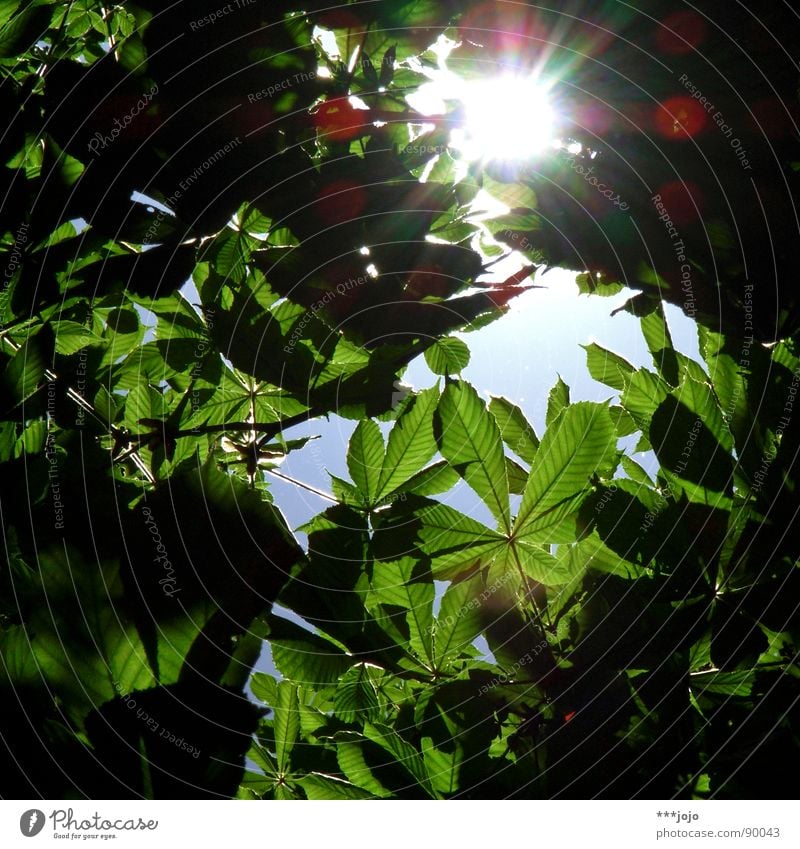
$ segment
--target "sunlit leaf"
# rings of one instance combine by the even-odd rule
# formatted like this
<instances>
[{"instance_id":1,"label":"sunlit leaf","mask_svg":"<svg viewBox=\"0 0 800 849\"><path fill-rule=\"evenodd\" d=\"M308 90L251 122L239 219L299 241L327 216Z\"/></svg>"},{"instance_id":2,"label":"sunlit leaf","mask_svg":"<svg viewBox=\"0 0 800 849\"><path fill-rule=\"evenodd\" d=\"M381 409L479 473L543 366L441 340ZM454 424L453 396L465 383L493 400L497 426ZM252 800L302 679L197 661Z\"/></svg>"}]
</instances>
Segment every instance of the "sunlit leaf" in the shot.
<instances>
[{"instance_id":1,"label":"sunlit leaf","mask_svg":"<svg viewBox=\"0 0 800 849\"><path fill-rule=\"evenodd\" d=\"M276 700L273 706L274 718L276 754L278 773L285 774L289 766L290 755L297 739L300 728L297 691L296 685L282 680L277 685L276 689L277 693Z\"/></svg>"},{"instance_id":2,"label":"sunlit leaf","mask_svg":"<svg viewBox=\"0 0 800 849\"><path fill-rule=\"evenodd\" d=\"M308 799L314 800L374 799L374 795L350 783L335 777L314 773L310 773L295 781L305 792Z\"/></svg>"},{"instance_id":3,"label":"sunlit leaf","mask_svg":"<svg viewBox=\"0 0 800 849\"><path fill-rule=\"evenodd\" d=\"M490 400L489 408L497 421L504 443L523 460L530 464L533 460L539 445L539 441L533 428L527 420L519 407L502 397L494 397Z\"/></svg>"},{"instance_id":4,"label":"sunlit leaf","mask_svg":"<svg viewBox=\"0 0 800 849\"><path fill-rule=\"evenodd\" d=\"M450 660L456 658L477 636L481 627L481 621L478 613L480 605L479 600L480 591L478 579L472 578L451 585L443 595L439 613L433 626L434 632L434 640L433 647L436 663L439 668L446 666Z\"/></svg>"},{"instance_id":5,"label":"sunlit leaf","mask_svg":"<svg viewBox=\"0 0 800 849\"><path fill-rule=\"evenodd\" d=\"M403 412L390 432L376 487L374 500L378 501L405 483L429 461L436 451L436 443L433 431L433 415L438 399L438 391L435 387L418 394L410 408Z\"/></svg>"},{"instance_id":6,"label":"sunlit leaf","mask_svg":"<svg viewBox=\"0 0 800 849\"><path fill-rule=\"evenodd\" d=\"M540 542L568 542L574 539L575 529L564 526L564 520L574 513L591 486L591 480L594 475L606 476L615 464L616 436L607 406L580 401L564 409L562 415L546 431L532 465L528 484L524 494L515 525L514 536Z\"/></svg>"},{"instance_id":7,"label":"sunlit leaf","mask_svg":"<svg viewBox=\"0 0 800 849\"><path fill-rule=\"evenodd\" d=\"M337 687L334 706L336 716L346 723L373 721L379 720L381 712L377 692L378 686L383 674L383 670L373 665L365 663L358 663L340 677Z\"/></svg>"},{"instance_id":8,"label":"sunlit leaf","mask_svg":"<svg viewBox=\"0 0 800 849\"><path fill-rule=\"evenodd\" d=\"M587 351L587 364L589 372L593 378L599 382L621 391L625 388L627 379L634 373L635 369L628 361L616 354L603 348L595 343L582 346Z\"/></svg>"},{"instance_id":9,"label":"sunlit leaf","mask_svg":"<svg viewBox=\"0 0 800 849\"><path fill-rule=\"evenodd\" d=\"M546 423L548 427L554 422L564 408L568 406L570 402L570 391L568 386L559 375L557 382L549 392L546 416Z\"/></svg>"},{"instance_id":10,"label":"sunlit leaf","mask_svg":"<svg viewBox=\"0 0 800 849\"><path fill-rule=\"evenodd\" d=\"M364 498L365 506L374 503L377 499L384 456L384 443L379 429L376 423L368 419L359 423L351 438L347 456L348 468L355 485Z\"/></svg>"},{"instance_id":11,"label":"sunlit leaf","mask_svg":"<svg viewBox=\"0 0 800 849\"><path fill-rule=\"evenodd\" d=\"M446 337L434 342L425 352L425 359L433 374L445 375L458 374L468 365L470 358L469 348L463 341L454 337Z\"/></svg>"},{"instance_id":12,"label":"sunlit leaf","mask_svg":"<svg viewBox=\"0 0 800 849\"><path fill-rule=\"evenodd\" d=\"M394 758L431 797L436 798L422 755L395 730L382 724L367 723L364 727L364 733L366 737L376 743Z\"/></svg>"},{"instance_id":13,"label":"sunlit leaf","mask_svg":"<svg viewBox=\"0 0 800 849\"><path fill-rule=\"evenodd\" d=\"M510 511L508 497L508 485L500 431L494 418L489 412L473 387L463 382L457 382L447 386L442 394L437 411L439 447L443 455L487 505L504 530L510 530Z\"/></svg>"}]
</instances>

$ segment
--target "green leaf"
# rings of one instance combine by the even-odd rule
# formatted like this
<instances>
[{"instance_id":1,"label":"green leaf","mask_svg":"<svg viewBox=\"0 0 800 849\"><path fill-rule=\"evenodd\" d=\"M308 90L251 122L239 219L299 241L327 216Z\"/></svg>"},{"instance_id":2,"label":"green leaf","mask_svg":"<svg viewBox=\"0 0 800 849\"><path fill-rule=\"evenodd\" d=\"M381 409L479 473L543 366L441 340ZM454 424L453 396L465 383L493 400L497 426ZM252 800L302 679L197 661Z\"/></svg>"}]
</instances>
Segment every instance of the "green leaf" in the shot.
<instances>
[{"instance_id":1,"label":"green leaf","mask_svg":"<svg viewBox=\"0 0 800 849\"><path fill-rule=\"evenodd\" d=\"M638 463L626 455L622 455L621 460L622 468L631 480L646 487L652 488L654 484L645 469Z\"/></svg>"},{"instance_id":2,"label":"green leaf","mask_svg":"<svg viewBox=\"0 0 800 849\"><path fill-rule=\"evenodd\" d=\"M483 186L484 190L513 210L523 208L534 211L537 207L537 196L533 187L520 181L506 182L501 182L483 174Z\"/></svg>"},{"instance_id":3,"label":"green leaf","mask_svg":"<svg viewBox=\"0 0 800 849\"><path fill-rule=\"evenodd\" d=\"M148 654L133 622L124 615L124 588L117 563L94 563L92 567L82 559L77 550L57 544L38 553L38 560L41 600L34 605L35 611L27 620L27 632L36 636L27 644L36 659L37 675L58 691L60 701L66 712L79 723L88 711L122 693L153 686L156 682L148 658ZM169 625L164 623L169 636L175 636Z\"/></svg>"},{"instance_id":4,"label":"green leaf","mask_svg":"<svg viewBox=\"0 0 800 849\"><path fill-rule=\"evenodd\" d=\"M525 462L532 463L539 446L539 440L532 426L527 420L519 407L504 397L492 397L489 403L489 409L497 421L504 443Z\"/></svg>"},{"instance_id":5,"label":"green leaf","mask_svg":"<svg viewBox=\"0 0 800 849\"><path fill-rule=\"evenodd\" d=\"M546 431L533 464L514 529L514 537L549 543L574 541L575 527L564 523L577 509L590 488L592 476L609 477L616 463L616 434L606 405L580 402L566 408L555 424Z\"/></svg>"},{"instance_id":6,"label":"green leaf","mask_svg":"<svg viewBox=\"0 0 800 849\"><path fill-rule=\"evenodd\" d=\"M363 508L365 505L359 490L352 484L329 473L331 479L332 491L337 500L342 504L359 508Z\"/></svg>"},{"instance_id":7,"label":"green leaf","mask_svg":"<svg viewBox=\"0 0 800 849\"><path fill-rule=\"evenodd\" d=\"M14 456L18 457L24 454L35 454L44 451L47 442L48 428L48 423L44 420L34 420L27 425L22 434L16 442L14 450Z\"/></svg>"},{"instance_id":8,"label":"green leaf","mask_svg":"<svg viewBox=\"0 0 800 849\"><path fill-rule=\"evenodd\" d=\"M269 635L274 665L285 678L298 684L310 686L318 689L336 682L350 665L350 658L328 641L284 620L280 622L273 618L274 630L279 628L279 635Z\"/></svg>"},{"instance_id":9,"label":"green leaf","mask_svg":"<svg viewBox=\"0 0 800 849\"><path fill-rule=\"evenodd\" d=\"M647 575L647 570L641 566L633 563L610 548L605 544L596 530L573 546L559 547L558 558L560 562L570 556L572 569L578 568L581 572L588 568L608 574L612 574L627 580L631 580Z\"/></svg>"},{"instance_id":10,"label":"green leaf","mask_svg":"<svg viewBox=\"0 0 800 849\"><path fill-rule=\"evenodd\" d=\"M638 425L627 411L622 407L618 405L611 405L609 408L616 430L617 436L621 438L636 433L639 429Z\"/></svg>"},{"instance_id":11,"label":"green leaf","mask_svg":"<svg viewBox=\"0 0 800 849\"><path fill-rule=\"evenodd\" d=\"M528 577L547 586L553 586L565 584L575 576L571 564L563 562L544 550L540 544L531 542L525 539L515 539L511 545L506 557L508 568L516 563Z\"/></svg>"},{"instance_id":12,"label":"green leaf","mask_svg":"<svg viewBox=\"0 0 800 849\"><path fill-rule=\"evenodd\" d=\"M434 624L434 635L433 648L436 666L440 670L445 669L450 661L466 650L480 632L481 628L479 593L479 575L473 578L452 584L443 595L439 613Z\"/></svg>"},{"instance_id":13,"label":"green leaf","mask_svg":"<svg viewBox=\"0 0 800 849\"><path fill-rule=\"evenodd\" d=\"M645 435L649 434L650 422L655 411L670 391L670 386L659 376L645 369L639 369L631 378L621 398L621 405L630 415Z\"/></svg>"},{"instance_id":14,"label":"green leaf","mask_svg":"<svg viewBox=\"0 0 800 849\"><path fill-rule=\"evenodd\" d=\"M602 297L610 297L615 295L625 288L624 284L620 282L607 279L601 275L590 272L584 272L576 276L575 281L581 294L591 294Z\"/></svg>"},{"instance_id":15,"label":"green leaf","mask_svg":"<svg viewBox=\"0 0 800 849\"><path fill-rule=\"evenodd\" d=\"M751 695L752 689L755 681L756 669L726 672L712 671L691 673L690 678L690 687L698 694L712 694L722 696L738 696L742 697Z\"/></svg>"},{"instance_id":16,"label":"green leaf","mask_svg":"<svg viewBox=\"0 0 800 849\"><path fill-rule=\"evenodd\" d=\"M305 792L308 800L337 800L370 799L376 798L373 794L348 782L338 778L317 773L310 773L295 781Z\"/></svg>"},{"instance_id":17,"label":"green leaf","mask_svg":"<svg viewBox=\"0 0 800 849\"><path fill-rule=\"evenodd\" d=\"M415 574L416 561L410 557L405 557L400 560L374 563L372 587L381 602L401 607L407 610L406 618L410 633L409 641L412 649L429 667L433 662L432 642L433 604L435 593L433 582L427 574L419 576Z\"/></svg>"},{"instance_id":18,"label":"green leaf","mask_svg":"<svg viewBox=\"0 0 800 849\"><path fill-rule=\"evenodd\" d=\"M548 401L546 415L546 424L548 427L555 421L565 407L566 408L570 403L570 391L568 386L559 375L557 382L548 394Z\"/></svg>"},{"instance_id":19,"label":"green leaf","mask_svg":"<svg viewBox=\"0 0 800 849\"><path fill-rule=\"evenodd\" d=\"M418 394L411 405L400 416L390 432L378 480L375 501L379 501L405 483L429 461L436 452L436 443L433 430L433 416L438 399L438 389L434 387Z\"/></svg>"},{"instance_id":20,"label":"green leaf","mask_svg":"<svg viewBox=\"0 0 800 849\"><path fill-rule=\"evenodd\" d=\"M73 354L87 347L96 346L105 344L104 340L85 325L67 320L62 320L54 323L55 347L57 353L67 355Z\"/></svg>"},{"instance_id":21,"label":"green leaf","mask_svg":"<svg viewBox=\"0 0 800 849\"><path fill-rule=\"evenodd\" d=\"M285 775L289 767L291 752L297 740L300 729L300 724L298 702L298 689L296 685L286 681L282 681L277 684L275 705L273 705L274 717L275 747L277 766L280 775Z\"/></svg>"},{"instance_id":22,"label":"green leaf","mask_svg":"<svg viewBox=\"0 0 800 849\"><path fill-rule=\"evenodd\" d=\"M445 492L452 488L460 479L458 473L443 459L429 466L410 478L403 484L397 488L395 492L400 494L411 493L421 496L428 496Z\"/></svg>"},{"instance_id":23,"label":"green leaf","mask_svg":"<svg viewBox=\"0 0 800 849\"><path fill-rule=\"evenodd\" d=\"M350 440L347 457L347 465L354 483L363 497L364 506L370 506L376 502L384 456L384 443L379 427L375 422L366 418L359 423Z\"/></svg>"},{"instance_id":24,"label":"green leaf","mask_svg":"<svg viewBox=\"0 0 800 849\"><path fill-rule=\"evenodd\" d=\"M460 381L448 385L442 394L437 411L438 440L441 453L481 498L506 532L510 532L510 512L507 475L501 437L495 418L491 415L473 387Z\"/></svg>"},{"instance_id":25,"label":"green leaf","mask_svg":"<svg viewBox=\"0 0 800 849\"><path fill-rule=\"evenodd\" d=\"M250 679L250 689L254 696L263 702L267 705L272 706L277 701L277 688L278 680L272 676L261 672L255 672Z\"/></svg>"},{"instance_id":26,"label":"green leaf","mask_svg":"<svg viewBox=\"0 0 800 849\"><path fill-rule=\"evenodd\" d=\"M22 10L0 29L0 58L7 58L13 57L23 53L30 49L36 41L44 36L52 15L52 10L44 6L29 4L27 8Z\"/></svg>"},{"instance_id":27,"label":"green leaf","mask_svg":"<svg viewBox=\"0 0 800 849\"><path fill-rule=\"evenodd\" d=\"M38 337L34 336L23 343L13 356L2 377L2 383L7 394L7 401L11 401L13 405L17 405L25 401L32 396L43 383L47 366L43 348Z\"/></svg>"},{"instance_id":28,"label":"green leaf","mask_svg":"<svg viewBox=\"0 0 800 849\"><path fill-rule=\"evenodd\" d=\"M669 383L677 384L673 344L662 302L660 302L649 312L640 318L640 324L647 347L653 358L653 362L659 372Z\"/></svg>"},{"instance_id":29,"label":"green leaf","mask_svg":"<svg viewBox=\"0 0 800 849\"><path fill-rule=\"evenodd\" d=\"M437 798L437 794L432 787L425 765L424 760L420 752L404 739L393 729L386 725L367 723L364 727L364 733L366 737L376 743L393 757L432 798Z\"/></svg>"},{"instance_id":30,"label":"green leaf","mask_svg":"<svg viewBox=\"0 0 800 849\"><path fill-rule=\"evenodd\" d=\"M461 763L463 759L463 747L457 743L454 752L446 752L439 748L435 748L433 739L429 737L422 737L421 744L425 766L434 789L439 793L447 795L457 792L459 785L459 775Z\"/></svg>"},{"instance_id":31,"label":"green leaf","mask_svg":"<svg viewBox=\"0 0 800 849\"><path fill-rule=\"evenodd\" d=\"M426 362L433 373L439 375L446 375L459 374L470 362L470 352L468 346L460 339L453 337L446 337L437 340L425 351L424 355Z\"/></svg>"},{"instance_id":32,"label":"green leaf","mask_svg":"<svg viewBox=\"0 0 800 849\"><path fill-rule=\"evenodd\" d=\"M690 500L700 503L708 503L711 493L731 493L734 462L731 455L733 440L709 385L686 377L679 386L667 395L654 413L650 427L650 439L663 471L671 479L679 478L681 487Z\"/></svg>"},{"instance_id":33,"label":"green leaf","mask_svg":"<svg viewBox=\"0 0 800 849\"><path fill-rule=\"evenodd\" d=\"M595 343L582 346L587 354L587 365L592 378L597 381L620 391L624 390L628 380L635 371L634 366L626 360L618 355L601 347Z\"/></svg>"},{"instance_id":34,"label":"green leaf","mask_svg":"<svg viewBox=\"0 0 800 849\"><path fill-rule=\"evenodd\" d=\"M417 544L420 550L429 556L434 577L438 579L449 579L476 565L488 565L508 545L507 537L446 505L433 502L417 510L415 514L420 523Z\"/></svg>"},{"instance_id":35,"label":"green leaf","mask_svg":"<svg viewBox=\"0 0 800 849\"><path fill-rule=\"evenodd\" d=\"M358 738L359 742L344 740L337 741L337 760L340 768L349 781L358 787L375 796L383 798L391 796L390 792L375 778L365 760L361 738Z\"/></svg>"},{"instance_id":36,"label":"green leaf","mask_svg":"<svg viewBox=\"0 0 800 849\"><path fill-rule=\"evenodd\" d=\"M521 495L524 491L527 484L528 476L528 471L509 457L506 457L506 467L510 494Z\"/></svg>"},{"instance_id":37,"label":"green leaf","mask_svg":"<svg viewBox=\"0 0 800 849\"><path fill-rule=\"evenodd\" d=\"M380 667L367 663L359 663L352 667L341 677L337 686L334 704L334 711L337 717L346 723L356 723L360 725L367 721L378 721L381 713L378 697L378 688L384 672Z\"/></svg>"}]
</instances>

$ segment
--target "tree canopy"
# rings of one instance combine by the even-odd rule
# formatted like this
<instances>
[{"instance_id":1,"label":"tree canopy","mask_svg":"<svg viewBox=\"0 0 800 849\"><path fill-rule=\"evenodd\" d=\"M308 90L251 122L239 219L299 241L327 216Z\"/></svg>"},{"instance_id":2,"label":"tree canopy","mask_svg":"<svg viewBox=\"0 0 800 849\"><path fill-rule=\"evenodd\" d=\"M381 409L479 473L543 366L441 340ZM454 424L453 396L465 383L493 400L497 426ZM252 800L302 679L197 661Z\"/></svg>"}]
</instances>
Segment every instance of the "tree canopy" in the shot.
<instances>
[{"instance_id":1,"label":"tree canopy","mask_svg":"<svg viewBox=\"0 0 800 849\"><path fill-rule=\"evenodd\" d=\"M798 427L794 409L800 380L800 317L792 264L798 237L798 16L784 4L570 2L540 3L385 0L370 2L121 2L0 2L0 104L10 120L0 139L0 360L0 512L6 549L0 573L0 734L8 763L0 773L0 797L293 799L786 797L785 772L798 755ZM550 267L573 269L585 297L636 290L623 309L637 317L652 364L641 368L593 342L585 346L587 373L609 388L609 402L575 401L562 379L549 392L545 432L537 433L513 398L483 396L464 376L474 340ZM423 114L411 96L444 66L468 82L512 72L547 78L562 144L531 158L467 160L452 141L465 107L454 99L439 114ZM289 528L270 484L282 456L310 449L293 427L335 415L358 423L345 449L349 479L330 476L329 506L300 528ZM673 345L664 302L697 320L700 362ZM409 388L399 381L418 356L435 376L430 386ZM457 511L447 494L466 485L476 510ZM506 206L499 215L475 215L484 193ZM278 674L252 670L266 643ZM518 271L493 275L493 265L514 251Z\"/></svg>"}]
</instances>

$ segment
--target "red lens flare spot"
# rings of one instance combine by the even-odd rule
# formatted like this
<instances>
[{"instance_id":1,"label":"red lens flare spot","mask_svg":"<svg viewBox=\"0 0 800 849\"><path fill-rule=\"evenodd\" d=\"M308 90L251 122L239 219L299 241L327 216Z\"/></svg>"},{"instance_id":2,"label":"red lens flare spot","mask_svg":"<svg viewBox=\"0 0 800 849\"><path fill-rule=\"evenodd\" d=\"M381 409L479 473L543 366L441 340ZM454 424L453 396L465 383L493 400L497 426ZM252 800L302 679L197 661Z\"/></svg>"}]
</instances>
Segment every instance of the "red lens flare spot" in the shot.
<instances>
[{"instance_id":1,"label":"red lens flare spot","mask_svg":"<svg viewBox=\"0 0 800 849\"><path fill-rule=\"evenodd\" d=\"M680 227L693 225L702 214L704 203L704 197L698 186L691 182L674 181L663 185L659 188L657 193L669 216L676 226Z\"/></svg>"},{"instance_id":2,"label":"red lens flare spot","mask_svg":"<svg viewBox=\"0 0 800 849\"><path fill-rule=\"evenodd\" d=\"M367 205L367 195L363 187L353 181L343 180L337 180L324 187L318 195L315 210L320 220L327 225L341 224L358 218L364 211Z\"/></svg>"},{"instance_id":3,"label":"red lens flare spot","mask_svg":"<svg viewBox=\"0 0 800 849\"><path fill-rule=\"evenodd\" d=\"M329 100L321 104L313 114L313 121L325 141L337 142L350 141L372 132L373 128L371 121L373 116L369 110L357 109L352 105L346 96Z\"/></svg>"},{"instance_id":4,"label":"red lens flare spot","mask_svg":"<svg viewBox=\"0 0 800 849\"><path fill-rule=\"evenodd\" d=\"M543 21L539 13L520 5L509 4L485 3L477 6L464 14L459 25L459 34L461 38L486 48L491 52L512 55L524 55L525 51L543 45L549 38L548 28Z\"/></svg>"},{"instance_id":5,"label":"red lens flare spot","mask_svg":"<svg viewBox=\"0 0 800 849\"><path fill-rule=\"evenodd\" d=\"M708 29L706 21L701 15L692 11L678 11L664 18L656 32L655 40L657 49L661 52L668 55L684 55L690 53L706 40Z\"/></svg>"},{"instance_id":6,"label":"red lens flare spot","mask_svg":"<svg viewBox=\"0 0 800 849\"><path fill-rule=\"evenodd\" d=\"M655 128L660 135L669 140L683 141L694 137L703 131L706 126L708 118L706 111L696 100L685 96L676 96L668 99L657 107L655 117Z\"/></svg>"},{"instance_id":7,"label":"red lens flare spot","mask_svg":"<svg viewBox=\"0 0 800 849\"><path fill-rule=\"evenodd\" d=\"M339 29L348 29L352 30L363 31L365 27L363 21L355 14L345 9L330 9L316 14L316 19L319 24L324 27L332 30Z\"/></svg>"}]
</instances>

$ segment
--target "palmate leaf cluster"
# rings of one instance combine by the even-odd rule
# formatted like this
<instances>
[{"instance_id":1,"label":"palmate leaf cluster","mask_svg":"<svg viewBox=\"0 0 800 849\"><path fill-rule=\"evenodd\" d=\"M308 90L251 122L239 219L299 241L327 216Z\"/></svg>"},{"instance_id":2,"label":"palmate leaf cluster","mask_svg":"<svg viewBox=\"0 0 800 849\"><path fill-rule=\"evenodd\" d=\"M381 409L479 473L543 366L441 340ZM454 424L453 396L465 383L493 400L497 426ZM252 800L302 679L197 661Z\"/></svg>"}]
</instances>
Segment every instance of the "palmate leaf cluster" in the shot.
<instances>
[{"instance_id":1,"label":"palmate leaf cluster","mask_svg":"<svg viewBox=\"0 0 800 849\"><path fill-rule=\"evenodd\" d=\"M303 583L285 592L286 603L317 629L317 636L278 620L272 655L283 681L257 672L253 691L268 704L291 704L300 721L287 728L278 710L262 725L252 757L265 773L248 772L244 795L321 798L586 795L704 795L727 783L730 792L754 792L740 769L754 760L769 775L766 758L783 759L777 744L794 745L790 708L796 692L793 541L774 542L794 499L773 476L797 448L781 429L782 400L793 397L800 362L785 344L754 355L754 366L743 374L721 335L702 330L703 366L673 350L660 307L641 320L653 357L653 367L638 369L596 345L588 349L589 371L621 394L618 406L569 401L566 385L554 386L541 442L516 406L499 397L487 404L462 380L424 391L397 420L385 445L378 427L365 420L352 436L347 457L353 483L337 482L343 502L308 523L309 559ZM484 524L446 504L447 495L431 496L459 476L495 521ZM410 427L419 434L418 453L393 467L399 487L389 494L379 484L387 460ZM660 461L655 479L618 447L621 438L632 435ZM773 398L755 426L746 412L757 398ZM488 641L492 662L474 644L480 634ZM448 582L437 606L434 582ZM733 726L743 735L736 744L729 736Z\"/></svg>"},{"instance_id":2,"label":"palmate leaf cluster","mask_svg":"<svg viewBox=\"0 0 800 849\"><path fill-rule=\"evenodd\" d=\"M0 7L0 100L14 119L0 143L3 152L0 485L5 550L0 597L1 738L13 764L0 778L0 796L305 798L309 799L783 795L779 765L797 753L796 401L800 355L790 334L767 346L729 325L699 327L701 363L674 349L661 302L650 294L631 301L653 364L640 369L594 343L585 346L589 375L609 388L609 402L574 401L560 378L550 393L542 434L508 398L484 396L465 379L472 331L501 316L529 273L486 284L480 242L527 231L546 259L554 236L516 202L508 220L482 225L469 214L480 187L537 204L529 175L461 175L446 147L447 122L424 128L403 97L425 81L426 47L470 13L472 4L413 1L350 6L251 4L212 24L197 25L216 5L10 3ZM345 453L349 479L331 475L329 507L293 532L269 484L280 457L306 447L291 427L332 414L358 421ZM399 391L408 363L422 355L435 377L430 387ZM278 675L251 671L266 644ZM335 33L342 55L334 55L315 27ZM167 48L178 34L187 39L180 52Z\"/></svg>"}]
</instances>

